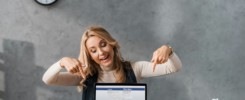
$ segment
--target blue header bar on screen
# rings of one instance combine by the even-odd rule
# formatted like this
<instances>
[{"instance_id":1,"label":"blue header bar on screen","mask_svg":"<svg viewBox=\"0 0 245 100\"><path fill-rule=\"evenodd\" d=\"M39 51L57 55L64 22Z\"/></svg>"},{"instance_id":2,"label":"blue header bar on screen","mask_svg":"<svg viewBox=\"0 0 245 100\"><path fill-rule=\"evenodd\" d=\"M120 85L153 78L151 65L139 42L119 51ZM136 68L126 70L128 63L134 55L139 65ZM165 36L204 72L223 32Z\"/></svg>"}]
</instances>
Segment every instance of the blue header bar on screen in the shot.
<instances>
[{"instance_id":1,"label":"blue header bar on screen","mask_svg":"<svg viewBox=\"0 0 245 100\"><path fill-rule=\"evenodd\" d=\"M146 89L144 88L96 88L96 90L127 90L130 91L128 90L133 91L144 91Z\"/></svg>"}]
</instances>

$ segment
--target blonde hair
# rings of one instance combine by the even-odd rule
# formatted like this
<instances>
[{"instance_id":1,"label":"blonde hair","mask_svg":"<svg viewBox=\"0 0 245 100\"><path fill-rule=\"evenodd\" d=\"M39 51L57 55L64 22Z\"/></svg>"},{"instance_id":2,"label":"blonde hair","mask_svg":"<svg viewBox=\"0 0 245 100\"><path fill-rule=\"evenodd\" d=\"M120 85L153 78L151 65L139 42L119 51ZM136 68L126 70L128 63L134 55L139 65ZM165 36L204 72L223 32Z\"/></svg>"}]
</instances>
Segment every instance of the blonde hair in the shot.
<instances>
[{"instance_id":1,"label":"blonde hair","mask_svg":"<svg viewBox=\"0 0 245 100\"><path fill-rule=\"evenodd\" d=\"M87 40L91 37L96 36L100 38L105 40L108 44L112 46L114 51L114 57L113 66L116 72L116 83L121 83L126 81L125 73L123 67L122 63L123 59L120 53L119 46L118 42L109 34L109 32L102 27L98 26L91 26L93 27L89 27L83 34L81 41L80 54L78 58L80 62L82 62L86 67L83 69L86 77L90 75L91 76L95 75L97 73L101 70L100 65L99 65L94 61L92 59L86 46L86 44ZM85 85L83 83L86 79L86 78L81 80L80 84L81 86Z\"/></svg>"}]
</instances>

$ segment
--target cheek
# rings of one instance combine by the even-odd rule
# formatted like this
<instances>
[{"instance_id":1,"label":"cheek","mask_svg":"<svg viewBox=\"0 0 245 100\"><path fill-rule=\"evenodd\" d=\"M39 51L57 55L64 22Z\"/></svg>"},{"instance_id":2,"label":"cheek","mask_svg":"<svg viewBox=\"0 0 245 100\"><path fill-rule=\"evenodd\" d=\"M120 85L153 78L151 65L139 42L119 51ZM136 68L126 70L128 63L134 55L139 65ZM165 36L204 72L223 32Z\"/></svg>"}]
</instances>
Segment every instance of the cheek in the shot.
<instances>
[{"instance_id":1,"label":"cheek","mask_svg":"<svg viewBox=\"0 0 245 100\"><path fill-rule=\"evenodd\" d=\"M111 45L107 45L109 46L105 47L106 51L112 53L110 52L114 52L113 47Z\"/></svg>"},{"instance_id":2,"label":"cheek","mask_svg":"<svg viewBox=\"0 0 245 100\"><path fill-rule=\"evenodd\" d=\"M113 49L114 48L110 48L109 52L110 50L110 54L113 58L115 54L115 53Z\"/></svg>"},{"instance_id":3,"label":"cheek","mask_svg":"<svg viewBox=\"0 0 245 100\"><path fill-rule=\"evenodd\" d=\"M99 60L99 59L96 53L91 53L90 55L93 61L94 60L97 64Z\"/></svg>"}]
</instances>

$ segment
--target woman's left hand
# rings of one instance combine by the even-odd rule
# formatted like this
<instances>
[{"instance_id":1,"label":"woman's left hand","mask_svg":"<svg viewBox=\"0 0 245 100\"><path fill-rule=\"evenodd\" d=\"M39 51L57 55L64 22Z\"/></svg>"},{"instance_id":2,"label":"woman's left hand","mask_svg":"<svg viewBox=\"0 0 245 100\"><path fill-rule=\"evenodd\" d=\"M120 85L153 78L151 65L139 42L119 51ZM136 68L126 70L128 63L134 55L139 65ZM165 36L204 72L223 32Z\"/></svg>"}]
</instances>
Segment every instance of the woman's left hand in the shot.
<instances>
[{"instance_id":1,"label":"woman's left hand","mask_svg":"<svg viewBox=\"0 0 245 100\"><path fill-rule=\"evenodd\" d=\"M172 48L171 47L167 45L164 45L162 46L155 51L154 50L153 56L151 61L153 64L152 63L153 71L154 72L156 65L156 64L160 64L164 63L168 60L169 56L172 52Z\"/></svg>"}]
</instances>

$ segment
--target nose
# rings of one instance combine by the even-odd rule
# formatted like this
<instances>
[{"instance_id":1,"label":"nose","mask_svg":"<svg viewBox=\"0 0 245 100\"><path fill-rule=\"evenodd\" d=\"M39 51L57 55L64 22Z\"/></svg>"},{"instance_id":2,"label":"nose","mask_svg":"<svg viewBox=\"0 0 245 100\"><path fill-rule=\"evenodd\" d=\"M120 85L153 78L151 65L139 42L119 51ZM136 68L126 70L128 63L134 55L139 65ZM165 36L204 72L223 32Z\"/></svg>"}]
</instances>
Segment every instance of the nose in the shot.
<instances>
[{"instance_id":1,"label":"nose","mask_svg":"<svg viewBox=\"0 0 245 100\"><path fill-rule=\"evenodd\" d=\"M100 48L98 49L99 55L104 55L106 53L103 51L104 50Z\"/></svg>"}]
</instances>

